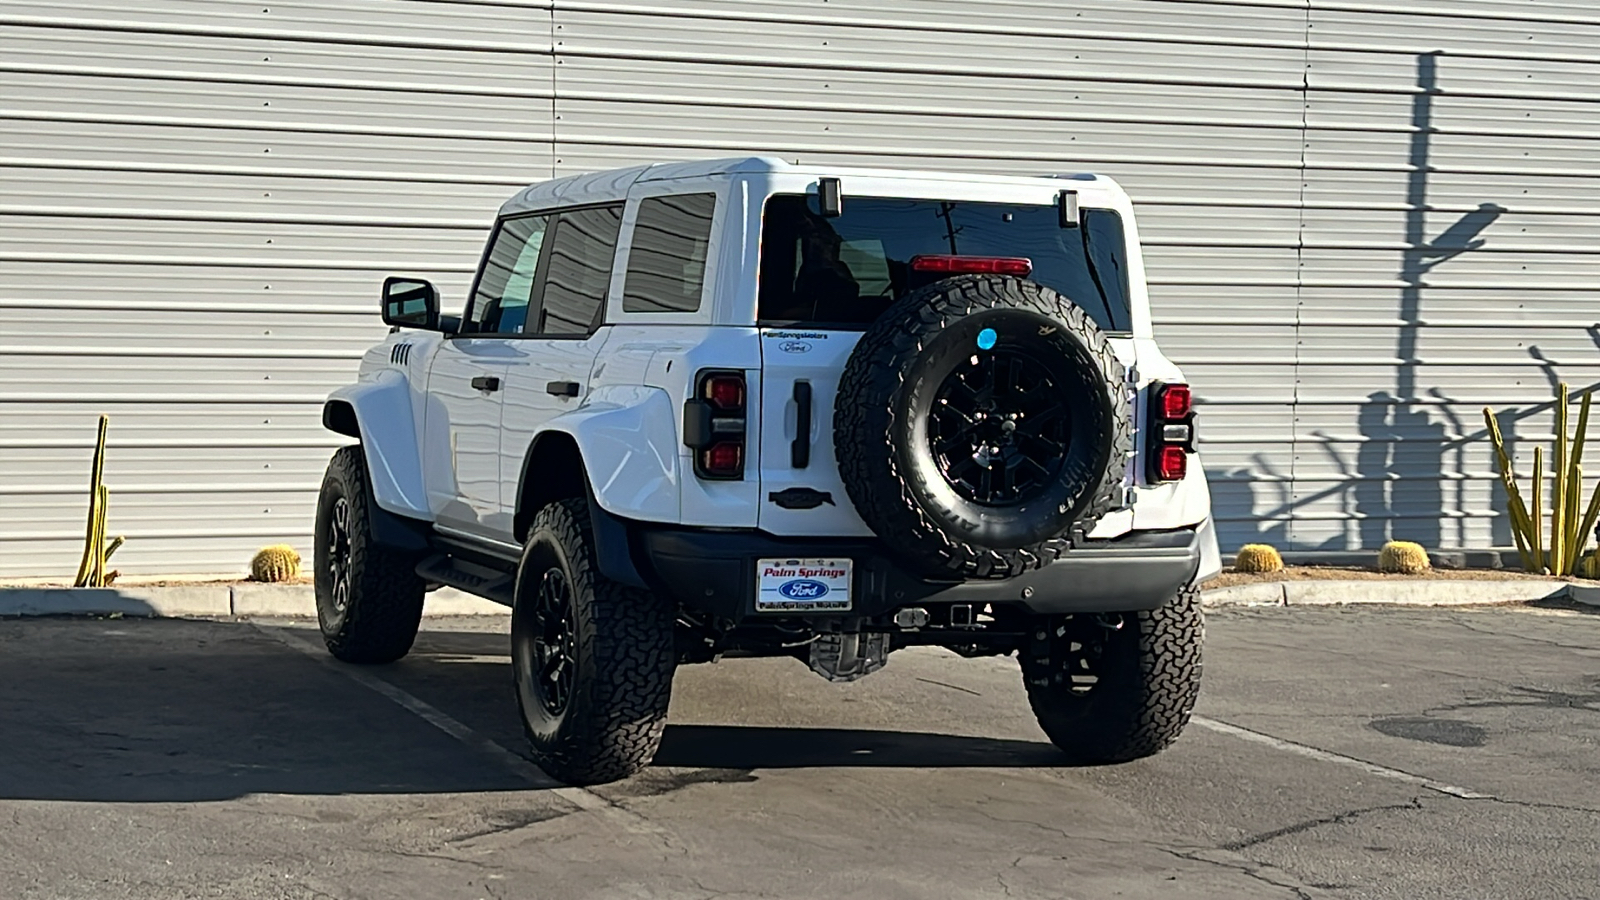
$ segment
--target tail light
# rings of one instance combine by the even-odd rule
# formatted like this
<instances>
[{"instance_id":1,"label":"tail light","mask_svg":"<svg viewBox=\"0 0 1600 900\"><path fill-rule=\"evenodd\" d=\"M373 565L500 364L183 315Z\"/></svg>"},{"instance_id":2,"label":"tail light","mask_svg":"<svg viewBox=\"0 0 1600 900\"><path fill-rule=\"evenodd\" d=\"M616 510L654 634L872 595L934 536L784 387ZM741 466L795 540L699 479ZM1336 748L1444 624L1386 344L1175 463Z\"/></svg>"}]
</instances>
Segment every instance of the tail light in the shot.
<instances>
[{"instance_id":1,"label":"tail light","mask_svg":"<svg viewBox=\"0 0 1600 900\"><path fill-rule=\"evenodd\" d=\"M909 265L913 271L947 274L999 274L1025 277L1031 273L1032 267L1031 260L1026 258L947 255L916 255L911 258Z\"/></svg>"},{"instance_id":2,"label":"tail light","mask_svg":"<svg viewBox=\"0 0 1600 900\"><path fill-rule=\"evenodd\" d=\"M1162 419L1169 421L1177 421L1187 419L1192 411L1192 395L1189 387L1184 384L1165 384L1158 391L1158 400Z\"/></svg>"},{"instance_id":3,"label":"tail light","mask_svg":"<svg viewBox=\"0 0 1600 900\"><path fill-rule=\"evenodd\" d=\"M1153 483L1181 481L1187 474L1188 455L1194 451L1194 417L1192 392L1186 383L1155 384L1152 394L1150 425L1148 480Z\"/></svg>"},{"instance_id":4,"label":"tail light","mask_svg":"<svg viewBox=\"0 0 1600 900\"><path fill-rule=\"evenodd\" d=\"M745 452L747 391L743 372L708 370L697 375L695 395L685 402L683 420L685 445L693 450L696 476L709 480L738 480L743 478Z\"/></svg>"},{"instance_id":5,"label":"tail light","mask_svg":"<svg viewBox=\"0 0 1600 900\"><path fill-rule=\"evenodd\" d=\"M1157 451L1153 465L1156 477L1154 480L1165 481L1180 481L1187 475L1187 451L1182 446L1168 445L1161 445Z\"/></svg>"}]
</instances>

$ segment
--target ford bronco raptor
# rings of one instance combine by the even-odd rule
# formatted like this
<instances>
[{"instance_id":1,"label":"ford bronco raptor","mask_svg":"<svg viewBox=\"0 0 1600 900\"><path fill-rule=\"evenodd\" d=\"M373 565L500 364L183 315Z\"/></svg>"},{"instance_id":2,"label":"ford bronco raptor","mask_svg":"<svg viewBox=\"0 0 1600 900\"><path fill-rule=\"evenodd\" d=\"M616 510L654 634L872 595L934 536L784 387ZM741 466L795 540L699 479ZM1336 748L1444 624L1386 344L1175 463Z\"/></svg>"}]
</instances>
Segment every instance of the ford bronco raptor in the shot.
<instances>
[{"instance_id":1,"label":"ford bronco raptor","mask_svg":"<svg viewBox=\"0 0 1600 900\"><path fill-rule=\"evenodd\" d=\"M332 655L354 663L392 662L410 650L428 590L449 585L509 605L515 694L535 758L555 778L581 785L626 777L651 760L662 733L675 666L737 656L792 656L830 680L850 681L880 669L893 649L932 644L966 657L1017 654L1027 694L1044 732L1074 762L1114 762L1149 755L1173 742L1187 722L1199 688L1202 623L1196 583L1221 569L1204 477L1196 460L1191 390L1154 342L1131 200L1106 177L1002 177L805 166L757 158L650 165L539 182L502 205L462 316L442 315L435 287L420 278L389 277L381 301L389 339L365 354L356 383L333 392L324 409L325 427L359 441L334 453L316 507L315 574L319 623Z\"/></svg>"}]
</instances>

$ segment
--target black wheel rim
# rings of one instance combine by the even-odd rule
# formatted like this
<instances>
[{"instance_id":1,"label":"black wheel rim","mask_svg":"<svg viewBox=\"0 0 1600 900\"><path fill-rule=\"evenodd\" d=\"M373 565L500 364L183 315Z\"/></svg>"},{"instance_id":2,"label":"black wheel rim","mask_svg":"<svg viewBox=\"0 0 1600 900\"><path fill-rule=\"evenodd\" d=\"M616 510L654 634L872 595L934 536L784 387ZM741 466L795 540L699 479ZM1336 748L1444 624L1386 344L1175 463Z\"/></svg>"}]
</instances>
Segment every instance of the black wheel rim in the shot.
<instances>
[{"instance_id":1,"label":"black wheel rim","mask_svg":"<svg viewBox=\"0 0 1600 900\"><path fill-rule=\"evenodd\" d=\"M1026 502L1039 494L1058 477L1067 457L1071 438L1071 416L1064 390L1046 367L1026 354L1002 350L972 355L945 378L935 396L928 429L930 449L941 474L954 491L966 500L985 506L1010 506Z\"/></svg>"},{"instance_id":2,"label":"black wheel rim","mask_svg":"<svg viewBox=\"0 0 1600 900\"><path fill-rule=\"evenodd\" d=\"M1124 617L1119 614L1072 615L1060 624L1040 625L1035 638L1049 648L1046 665L1040 667L1037 661L1029 661L1035 670L1031 675L1037 685L1053 687L1072 697L1088 698L1102 682L1111 645L1119 640L1126 624Z\"/></svg>"},{"instance_id":3,"label":"black wheel rim","mask_svg":"<svg viewBox=\"0 0 1600 900\"><path fill-rule=\"evenodd\" d=\"M334 614L341 617L348 607L351 591L351 575L353 551L350 522L350 506L347 498L339 497L334 501L329 521L329 558L331 581L331 598Z\"/></svg>"},{"instance_id":4,"label":"black wheel rim","mask_svg":"<svg viewBox=\"0 0 1600 900\"><path fill-rule=\"evenodd\" d=\"M575 642L572 615L572 591L568 579L559 568L551 568L545 572L540 582L533 613L532 644L533 669L530 674L533 685L545 710L552 716L558 716L564 712L570 701L575 672Z\"/></svg>"}]
</instances>

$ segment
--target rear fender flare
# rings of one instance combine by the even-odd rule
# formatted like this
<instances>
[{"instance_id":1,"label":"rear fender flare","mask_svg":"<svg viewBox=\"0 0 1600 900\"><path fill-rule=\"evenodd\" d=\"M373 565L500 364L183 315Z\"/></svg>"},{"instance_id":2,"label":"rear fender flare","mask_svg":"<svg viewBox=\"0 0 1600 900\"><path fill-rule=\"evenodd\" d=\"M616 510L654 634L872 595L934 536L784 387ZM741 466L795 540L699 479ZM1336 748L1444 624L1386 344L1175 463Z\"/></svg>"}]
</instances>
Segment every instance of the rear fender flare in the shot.
<instances>
[{"instance_id":1,"label":"rear fender flare","mask_svg":"<svg viewBox=\"0 0 1600 900\"><path fill-rule=\"evenodd\" d=\"M677 521L680 513L679 444L675 412L668 392L657 388L637 386L611 386L594 390L583 406L551 419L535 436L525 454L517 491L516 518L519 536L539 507L558 498L579 496L583 486L577 479L586 478L589 494L602 511L623 519L672 523ZM562 461L571 451L557 452L558 447L576 448L579 472L570 471L572 461ZM541 471L554 461L559 471Z\"/></svg>"}]
</instances>

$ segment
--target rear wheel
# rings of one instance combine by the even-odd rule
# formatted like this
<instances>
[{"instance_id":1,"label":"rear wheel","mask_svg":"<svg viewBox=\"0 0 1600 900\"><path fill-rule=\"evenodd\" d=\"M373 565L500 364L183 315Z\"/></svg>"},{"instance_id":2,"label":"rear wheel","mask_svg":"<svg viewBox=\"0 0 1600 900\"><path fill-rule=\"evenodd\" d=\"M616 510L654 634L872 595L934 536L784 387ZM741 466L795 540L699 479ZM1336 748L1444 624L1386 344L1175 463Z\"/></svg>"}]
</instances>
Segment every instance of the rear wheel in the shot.
<instances>
[{"instance_id":1,"label":"rear wheel","mask_svg":"<svg viewBox=\"0 0 1600 900\"><path fill-rule=\"evenodd\" d=\"M1032 625L1031 641L1023 653L1022 668L1030 703L1046 736L1077 763L1110 763L1127 761L1155 754L1175 741L1189 721L1200 686L1203 623L1198 589L1185 587L1156 610L1117 614L1083 614L1065 617L1039 617Z\"/></svg>"},{"instance_id":2,"label":"rear wheel","mask_svg":"<svg viewBox=\"0 0 1600 900\"><path fill-rule=\"evenodd\" d=\"M371 526L373 504L364 456L359 445L338 449L330 462L319 497L315 527L314 577L318 620L328 651L339 660L355 663L387 663L403 657L412 647L420 622L427 585L415 572L416 556L376 543Z\"/></svg>"},{"instance_id":3,"label":"rear wheel","mask_svg":"<svg viewBox=\"0 0 1600 900\"><path fill-rule=\"evenodd\" d=\"M533 522L519 568L512 618L512 658L518 704L535 760L548 774L571 785L599 784L627 777L642 769L654 756L664 729L675 663L673 607L666 599L607 580L596 565L586 500L573 498L544 506Z\"/></svg>"}]
</instances>

